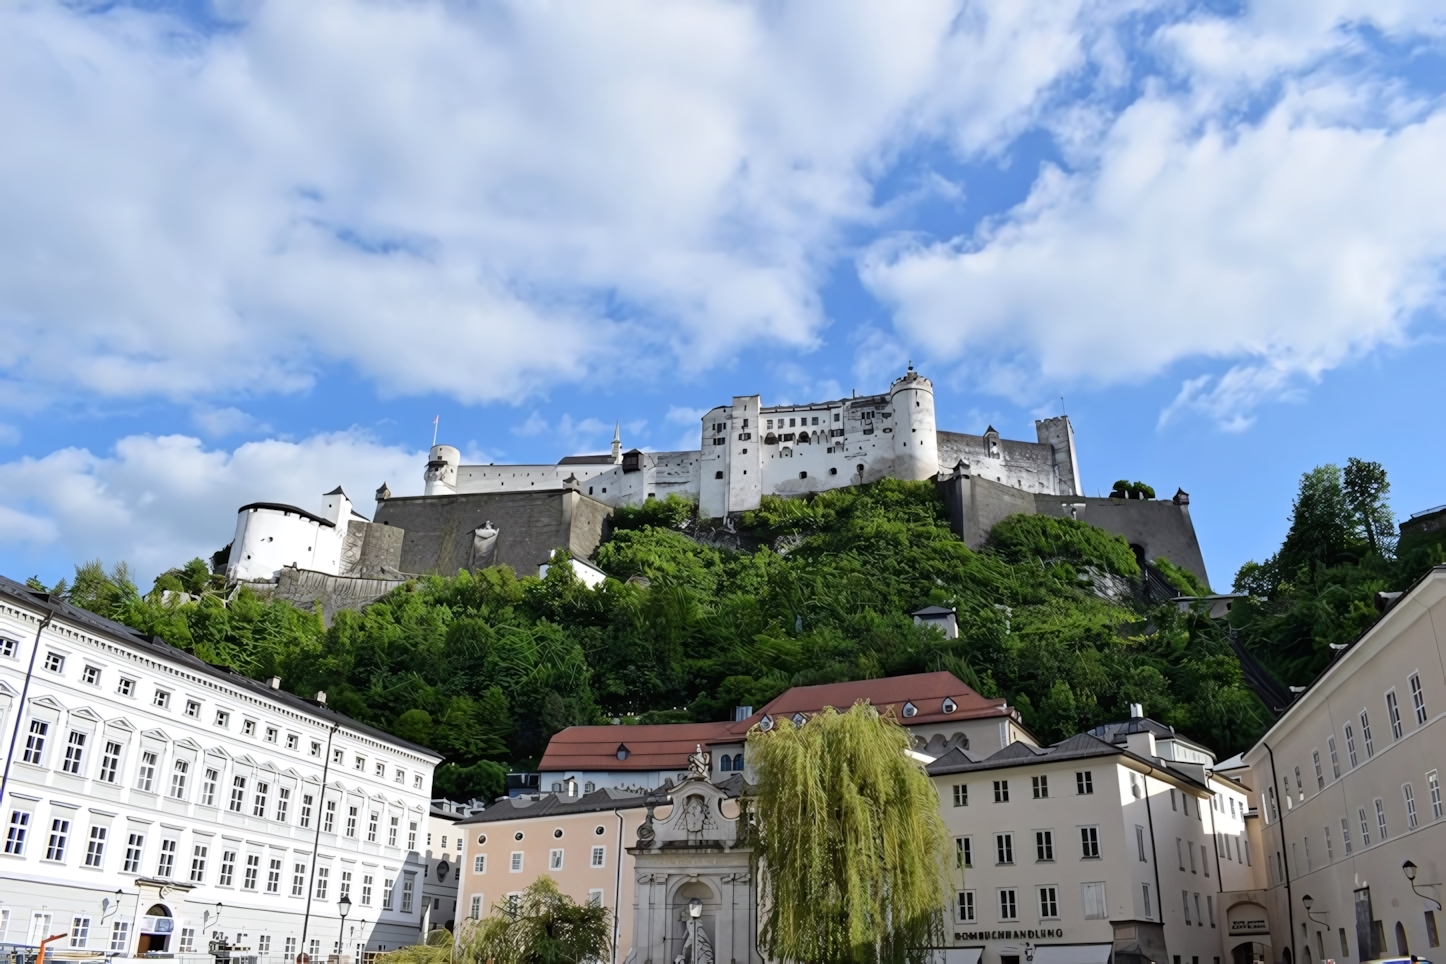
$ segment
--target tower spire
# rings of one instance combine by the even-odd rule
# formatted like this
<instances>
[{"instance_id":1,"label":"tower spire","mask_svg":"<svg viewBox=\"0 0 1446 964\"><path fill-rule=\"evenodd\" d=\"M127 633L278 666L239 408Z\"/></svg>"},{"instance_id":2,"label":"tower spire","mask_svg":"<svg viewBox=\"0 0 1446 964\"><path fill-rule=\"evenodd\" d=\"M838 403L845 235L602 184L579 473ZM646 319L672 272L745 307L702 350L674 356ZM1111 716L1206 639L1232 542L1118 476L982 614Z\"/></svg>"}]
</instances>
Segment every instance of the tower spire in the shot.
<instances>
[{"instance_id":1,"label":"tower spire","mask_svg":"<svg viewBox=\"0 0 1446 964\"><path fill-rule=\"evenodd\" d=\"M611 454L613 462L617 464L621 463L620 420L615 426L615 432L612 444Z\"/></svg>"}]
</instances>

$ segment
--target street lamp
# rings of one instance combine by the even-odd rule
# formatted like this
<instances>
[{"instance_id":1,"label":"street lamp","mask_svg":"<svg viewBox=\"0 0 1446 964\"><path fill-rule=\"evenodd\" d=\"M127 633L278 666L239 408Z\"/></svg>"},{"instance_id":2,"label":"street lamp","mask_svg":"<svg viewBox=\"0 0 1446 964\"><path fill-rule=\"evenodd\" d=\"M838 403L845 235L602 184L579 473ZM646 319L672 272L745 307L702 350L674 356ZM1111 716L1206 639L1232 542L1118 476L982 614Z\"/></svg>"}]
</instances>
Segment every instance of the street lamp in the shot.
<instances>
[{"instance_id":1,"label":"street lamp","mask_svg":"<svg viewBox=\"0 0 1446 964\"><path fill-rule=\"evenodd\" d=\"M345 921L352 908L352 905L348 895L343 893L337 904L341 920L341 925L339 933L338 948L339 959L346 943Z\"/></svg>"},{"instance_id":2,"label":"street lamp","mask_svg":"<svg viewBox=\"0 0 1446 964\"><path fill-rule=\"evenodd\" d=\"M1314 902L1312 896L1308 894L1302 896L1302 903L1309 919L1315 923L1326 924L1327 922L1317 919L1310 913Z\"/></svg>"},{"instance_id":3,"label":"street lamp","mask_svg":"<svg viewBox=\"0 0 1446 964\"><path fill-rule=\"evenodd\" d=\"M1443 910L1441 902L1427 895L1423 894L1416 888L1415 881L1417 874L1417 867L1412 861L1408 860L1402 864L1402 869L1409 882L1414 893L1418 896L1430 901L1435 904L1438 911Z\"/></svg>"}]
</instances>

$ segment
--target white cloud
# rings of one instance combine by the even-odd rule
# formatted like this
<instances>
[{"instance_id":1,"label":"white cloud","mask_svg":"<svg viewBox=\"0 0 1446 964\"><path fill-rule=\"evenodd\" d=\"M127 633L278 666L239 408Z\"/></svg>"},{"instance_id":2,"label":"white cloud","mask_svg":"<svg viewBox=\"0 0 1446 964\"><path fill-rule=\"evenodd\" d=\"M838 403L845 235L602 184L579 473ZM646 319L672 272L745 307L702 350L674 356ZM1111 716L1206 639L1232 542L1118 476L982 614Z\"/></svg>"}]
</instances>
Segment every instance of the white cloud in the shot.
<instances>
[{"instance_id":1,"label":"white cloud","mask_svg":"<svg viewBox=\"0 0 1446 964\"><path fill-rule=\"evenodd\" d=\"M192 412L192 418L196 425L212 439L243 432L266 432L270 430L269 426L249 414L234 407L220 409L202 408Z\"/></svg>"},{"instance_id":2,"label":"white cloud","mask_svg":"<svg viewBox=\"0 0 1446 964\"><path fill-rule=\"evenodd\" d=\"M8 446L17 444L21 438L21 432L15 427L5 423L0 423L0 446Z\"/></svg>"},{"instance_id":3,"label":"white cloud","mask_svg":"<svg viewBox=\"0 0 1446 964\"><path fill-rule=\"evenodd\" d=\"M1446 110L1393 126L1360 127L1340 120L1338 106L1345 98L1333 84L1294 87L1255 123L1225 122L1166 92L1146 94L1122 113L1097 147L1094 163L1074 173L1044 170L1026 202L971 236L940 244L901 240L873 248L861 267L869 287L897 308L896 324L906 337L1008 394L1036 399L1042 384L1122 382L1156 375L1185 360L1215 359L1232 366L1224 377L1189 382L1165 417L1186 408L1202 410L1233 429L1249 424L1249 410L1381 345L1401 343L1417 314L1438 302L1446 256L1446 184L1434 173L1446 151Z\"/></svg>"},{"instance_id":4,"label":"white cloud","mask_svg":"<svg viewBox=\"0 0 1446 964\"><path fill-rule=\"evenodd\" d=\"M814 345L822 321L816 289L844 225L873 219L870 179L901 146L942 135L966 151L988 150L1027 121L1043 89L1083 61L1082 37L1115 6L1083 0L897 3L829 0L791 4L628 0L602 5L318 1L233 4L239 27L205 36L165 14L116 6L29 4L0 6L0 114L6 117L7 147L0 159L0 403L34 409L68 392L195 399L230 390L289 391L308 386L325 365L344 363L388 393L439 391L465 401L504 400L611 371L707 367L745 344Z\"/></svg>"},{"instance_id":5,"label":"white cloud","mask_svg":"<svg viewBox=\"0 0 1446 964\"><path fill-rule=\"evenodd\" d=\"M710 409L685 407L672 405L665 417L666 422L692 426L700 422Z\"/></svg>"},{"instance_id":6,"label":"white cloud","mask_svg":"<svg viewBox=\"0 0 1446 964\"><path fill-rule=\"evenodd\" d=\"M185 436L128 436L118 441L112 453L100 455L78 448L61 449L40 458L25 458L0 464L0 548L58 549L72 560L100 557L107 562L127 560L146 581L157 573L198 555L206 557L232 540L237 508L252 501L277 501L315 510L322 493L341 483L363 515L374 511L374 490L385 480L395 495L419 494L426 454L383 445L355 430L316 436L297 442L271 440L246 443L232 450L207 449L199 439Z\"/></svg>"}]
</instances>

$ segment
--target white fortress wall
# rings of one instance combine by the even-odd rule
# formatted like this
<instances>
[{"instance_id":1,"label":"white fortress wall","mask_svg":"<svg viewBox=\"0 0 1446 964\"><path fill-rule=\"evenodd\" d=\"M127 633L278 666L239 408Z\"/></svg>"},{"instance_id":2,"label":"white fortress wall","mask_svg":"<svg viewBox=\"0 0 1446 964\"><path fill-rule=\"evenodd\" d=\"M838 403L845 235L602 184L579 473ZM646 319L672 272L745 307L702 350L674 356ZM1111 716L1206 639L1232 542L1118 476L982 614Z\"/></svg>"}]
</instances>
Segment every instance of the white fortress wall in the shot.
<instances>
[{"instance_id":1,"label":"white fortress wall","mask_svg":"<svg viewBox=\"0 0 1446 964\"><path fill-rule=\"evenodd\" d=\"M253 504L240 509L228 565L228 579L248 581L272 580L284 566L293 566L336 574L338 570L342 537L338 528L296 508L277 505Z\"/></svg>"}]
</instances>

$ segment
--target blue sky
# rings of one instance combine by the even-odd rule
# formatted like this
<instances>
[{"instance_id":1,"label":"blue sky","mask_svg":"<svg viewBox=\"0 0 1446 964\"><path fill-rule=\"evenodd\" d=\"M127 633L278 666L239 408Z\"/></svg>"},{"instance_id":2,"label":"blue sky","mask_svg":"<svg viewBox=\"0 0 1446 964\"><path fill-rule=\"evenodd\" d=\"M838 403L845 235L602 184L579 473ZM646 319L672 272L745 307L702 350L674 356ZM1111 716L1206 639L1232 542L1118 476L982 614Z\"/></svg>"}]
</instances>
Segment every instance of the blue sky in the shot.
<instances>
[{"instance_id":1,"label":"blue sky","mask_svg":"<svg viewBox=\"0 0 1446 964\"><path fill-rule=\"evenodd\" d=\"M56 580L83 559L128 560L143 578L229 541L237 505L262 498L308 505L340 481L367 511L376 485L417 493L432 424L473 459L533 461L606 448L617 421L629 446L696 447L697 414L737 392L780 402L880 390L911 360L935 382L941 428L1032 438L1034 419L1066 408L1075 423L1086 488L1104 491L1120 476L1187 491L1215 586L1278 545L1300 473L1353 455L1385 463L1401 515L1446 501L1445 456L1433 425L1442 368L1442 267L1446 252L1446 21L1438 3L1397 0L1258 0L1241 4L1100 0L744 3L628 0L599 4L194 0L183 3L24 3L0 9L0 395L0 573Z\"/></svg>"}]
</instances>

